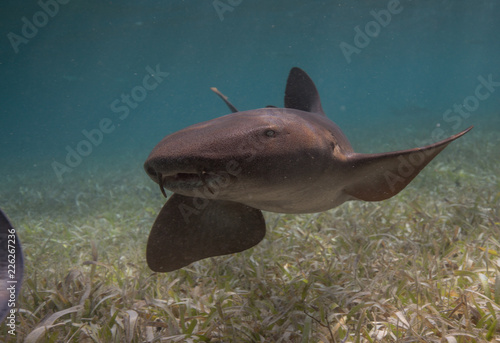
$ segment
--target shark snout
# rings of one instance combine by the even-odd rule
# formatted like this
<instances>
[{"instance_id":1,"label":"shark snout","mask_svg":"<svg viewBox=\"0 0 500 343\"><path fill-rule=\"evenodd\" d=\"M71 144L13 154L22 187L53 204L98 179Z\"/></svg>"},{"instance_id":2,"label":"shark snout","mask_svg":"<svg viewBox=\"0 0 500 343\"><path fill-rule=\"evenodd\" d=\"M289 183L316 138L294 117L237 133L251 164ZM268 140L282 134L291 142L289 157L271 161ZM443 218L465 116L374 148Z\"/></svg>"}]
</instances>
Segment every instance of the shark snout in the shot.
<instances>
[{"instance_id":1,"label":"shark snout","mask_svg":"<svg viewBox=\"0 0 500 343\"><path fill-rule=\"evenodd\" d=\"M143 168L153 181L158 182L158 175L160 174L164 177L171 177L180 174L197 174L209 172L213 168L213 164L208 161L205 161L199 158L165 156L164 156L150 156L146 161Z\"/></svg>"},{"instance_id":2,"label":"shark snout","mask_svg":"<svg viewBox=\"0 0 500 343\"><path fill-rule=\"evenodd\" d=\"M159 185L161 193L166 197L165 188L172 190L172 186L180 183L189 184L193 186L202 185L204 180L201 172L189 172L185 170L177 172L166 167L169 164L162 163L161 159L160 161L153 159L148 159L144 165L144 169L151 179Z\"/></svg>"},{"instance_id":3,"label":"shark snout","mask_svg":"<svg viewBox=\"0 0 500 343\"><path fill-rule=\"evenodd\" d=\"M151 179L156 182L158 182L158 176L159 172L161 175L161 172L158 167L160 162L154 159L148 158L144 164L144 168L146 172Z\"/></svg>"},{"instance_id":4,"label":"shark snout","mask_svg":"<svg viewBox=\"0 0 500 343\"><path fill-rule=\"evenodd\" d=\"M163 186L164 182L163 183L164 178L162 172L158 169L159 163L159 161L155 159L148 158L144 164L144 168L149 177L155 182L159 184L160 188L162 194L166 197L166 194Z\"/></svg>"},{"instance_id":5,"label":"shark snout","mask_svg":"<svg viewBox=\"0 0 500 343\"><path fill-rule=\"evenodd\" d=\"M187 157L179 158L175 158L163 156L159 157L149 157L144 164L144 169L151 179L158 184L163 195L166 197L165 189L175 192L179 192L183 194L189 194L194 190L203 188L213 193L210 184L219 178L217 170L218 163L214 161L208 161L198 158L191 158Z\"/></svg>"}]
</instances>

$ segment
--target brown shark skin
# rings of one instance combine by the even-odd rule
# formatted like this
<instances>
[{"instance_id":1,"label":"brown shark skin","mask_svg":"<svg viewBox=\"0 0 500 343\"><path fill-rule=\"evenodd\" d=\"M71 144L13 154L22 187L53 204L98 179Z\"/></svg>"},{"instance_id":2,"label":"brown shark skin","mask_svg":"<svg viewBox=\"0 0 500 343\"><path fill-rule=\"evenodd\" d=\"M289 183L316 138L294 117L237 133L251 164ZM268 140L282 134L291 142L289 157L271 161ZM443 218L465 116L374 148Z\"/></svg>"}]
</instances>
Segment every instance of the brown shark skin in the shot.
<instances>
[{"instance_id":1,"label":"brown shark skin","mask_svg":"<svg viewBox=\"0 0 500 343\"><path fill-rule=\"evenodd\" d=\"M451 142L468 132L471 128L432 145L389 153L369 154L355 153L346 137L337 125L324 114L316 87L307 74L298 68L293 68L290 72L285 93L285 108L265 108L238 112L222 93L216 91L233 113L208 121L196 124L165 137L151 152L144 166L152 180L174 193L173 200L169 199L156 220L148 242L147 259L151 269L157 271L172 271L204 258L242 251L258 243L265 232L265 225L254 213L248 218L248 208L283 213L309 213L326 211L350 200L378 201L390 198L406 187L421 170ZM231 229L242 234L227 240L227 247L223 238ZM231 209L231 219L222 218L232 202L240 204ZM207 221L206 211L218 214L218 220ZM253 229L259 233L246 241L245 236ZM182 257L176 258L176 251L182 251ZM210 235L201 234L202 230L208 230Z\"/></svg>"}]
</instances>

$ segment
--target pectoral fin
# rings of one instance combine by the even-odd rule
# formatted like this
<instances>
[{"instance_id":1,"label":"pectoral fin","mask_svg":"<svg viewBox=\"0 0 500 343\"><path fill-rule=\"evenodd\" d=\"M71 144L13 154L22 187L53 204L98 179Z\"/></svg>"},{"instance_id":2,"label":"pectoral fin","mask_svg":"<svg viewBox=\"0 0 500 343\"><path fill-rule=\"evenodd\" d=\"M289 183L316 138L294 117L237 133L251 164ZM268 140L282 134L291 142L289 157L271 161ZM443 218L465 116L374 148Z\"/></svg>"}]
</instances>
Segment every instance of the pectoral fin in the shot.
<instances>
[{"instance_id":1,"label":"pectoral fin","mask_svg":"<svg viewBox=\"0 0 500 343\"><path fill-rule=\"evenodd\" d=\"M177 194L173 194L163 207L154 223L148 239L147 250L147 263L152 270L158 272L169 272L186 266L193 262L209 257L229 254L243 251L256 245L264 238L266 229L264 219L261 211L239 203L224 201L204 199L197 199Z\"/></svg>"},{"instance_id":2,"label":"pectoral fin","mask_svg":"<svg viewBox=\"0 0 500 343\"><path fill-rule=\"evenodd\" d=\"M382 201L395 195L405 188L434 157L438 155L448 144L460 137L472 129L471 127L457 134L437 143L423 147L396 152L377 154L354 154L349 157L346 163L346 175L350 175L348 184L343 191L355 199L367 201Z\"/></svg>"}]
</instances>

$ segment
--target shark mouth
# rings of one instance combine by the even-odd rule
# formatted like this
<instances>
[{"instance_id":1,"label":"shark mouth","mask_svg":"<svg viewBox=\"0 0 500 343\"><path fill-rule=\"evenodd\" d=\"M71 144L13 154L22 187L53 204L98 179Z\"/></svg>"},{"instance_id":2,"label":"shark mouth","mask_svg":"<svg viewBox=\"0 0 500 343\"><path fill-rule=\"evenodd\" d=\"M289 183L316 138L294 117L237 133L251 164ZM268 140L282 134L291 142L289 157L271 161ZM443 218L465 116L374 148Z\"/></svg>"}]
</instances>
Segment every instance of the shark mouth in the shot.
<instances>
[{"instance_id":1,"label":"shark mouth","mask_svg":"<svg viewBox=\"0 0 500 343\"><path fill-rule=\"evenodd\" d=\"M157 182L164 197L168 197L166 195L165 188L169 189L174 188L192 189L197 188L204 186L211 194L215 194L212 188L209 183L217 178L216 174L209 173L205 171L195 173L178 173L170 175L165 176L160 173L157 173Z\"/></svg>"}]
</instances>

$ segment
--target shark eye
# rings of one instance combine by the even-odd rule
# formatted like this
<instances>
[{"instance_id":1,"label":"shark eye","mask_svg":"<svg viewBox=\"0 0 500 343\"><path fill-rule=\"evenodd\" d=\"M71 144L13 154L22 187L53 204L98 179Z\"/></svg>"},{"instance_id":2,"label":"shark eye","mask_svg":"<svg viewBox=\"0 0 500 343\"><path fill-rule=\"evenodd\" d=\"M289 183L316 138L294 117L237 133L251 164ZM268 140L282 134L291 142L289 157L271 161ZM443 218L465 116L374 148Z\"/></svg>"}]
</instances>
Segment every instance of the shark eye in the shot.
<instances>
[{"instance_id":1,"label":"shark eye","mask_svg":"<svg viewBox=\"0 0 500 343\"><path fill-rule=\"evenodd\" d=\"M270 130L266 130L265 133L265 135L268 137L274 137L276 133L274 130L268 129Z\"/></svg>"}]
</instances>

